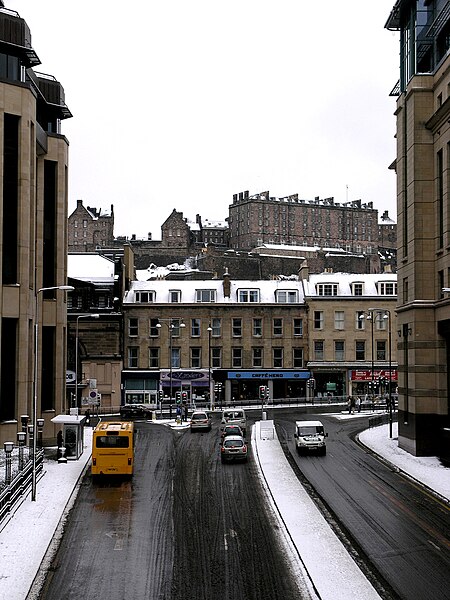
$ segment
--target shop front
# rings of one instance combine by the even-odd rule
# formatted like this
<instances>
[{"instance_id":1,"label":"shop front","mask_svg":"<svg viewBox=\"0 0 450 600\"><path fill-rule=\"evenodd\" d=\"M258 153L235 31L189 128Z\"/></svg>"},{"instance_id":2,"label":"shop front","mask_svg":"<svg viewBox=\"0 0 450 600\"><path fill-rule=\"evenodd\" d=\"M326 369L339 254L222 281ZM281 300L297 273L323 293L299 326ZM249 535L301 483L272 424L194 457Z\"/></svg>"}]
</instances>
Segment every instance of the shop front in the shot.
<instances>
[{"instance_id":1,"label":"shop front","mask_svg":"<svg viewBox=\"0 0 450 600\"><path fill-rule=\"evenodd\" d=\"M370 369L349 370L350 390L350 394L356 396L358 395L362 397L367 395L381 397L396 394L398 383L398 373L397 369L381 369L377 368L372 370Z\"/></svg>"},{"instance_id":2,"label":"shop front","mask_svg":"<svg viewBox=\"0 0 450 600\"><path fill-rule=\"evenodd\" d=\"M125 370L122 373L122 404L140 404L147 405L151 408L155 408L158 404L159 400L159 371Z\"/></svg>"},{"instance_id":3,"label":"shop front","mask_svg":"<svg viewBox=\"0 0 450 600\"><path fill-rule=\"evenodd\" d=\"M269 398L272 400L283 398L298 398L306 396L307 382L310 376L309 370L271 370L233 371L215 370L215 381L222 384L223 401L227 404L237 401L241 402L246 400L251 401L259 398L259 387L263 385L268 387L269 391Z\"/></svg>"},{"instance_id":4,"label":"shop front","mask_svg":"<svg viewBox=\"0 0 450 600\"><path fill-rule=\"evenodd\" d=\"M179 369L175 370L160 370L160 384L164 399L169 401L172 393L172 399L176 399L180 393L184 400L185 399L190 402L203 401L209 402L209 389L213 382L213 375L209 376L208 369Z\"/></svg>"}]
</instances>

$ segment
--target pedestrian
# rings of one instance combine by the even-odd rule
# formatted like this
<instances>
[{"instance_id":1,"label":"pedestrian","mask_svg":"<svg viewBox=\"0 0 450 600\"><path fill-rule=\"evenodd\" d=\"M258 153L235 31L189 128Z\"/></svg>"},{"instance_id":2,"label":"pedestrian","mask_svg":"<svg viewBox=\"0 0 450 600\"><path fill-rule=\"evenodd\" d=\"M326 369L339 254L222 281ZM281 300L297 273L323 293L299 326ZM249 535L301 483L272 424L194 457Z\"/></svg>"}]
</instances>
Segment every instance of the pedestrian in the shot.
<instances>
[{"instance_id":1,"label":"pedestrian","mask_svg":"<svg viewBox=\"0 0 450 600\"><path fill-rule=\"evenodd\" d=\"M355 398L352 396L350 397L351 401L351 407L350 405L351 410L351 414L354 414L355 406Z\"/></svg>"},{"instance_id":2,"label":"pedestrian","mask_svg":"<svg viewBox=\"0 0 450 600\"><path fill-rule=\"evenodd\" d=\"M61 458L63 454L62 450L63 444L63 434L61 430L59 430L57 434L56 440L57 442L57 456L56 458L57 460Z\"/></svg>"},{"instance_id":3,"label":"pedestrian","mask_svg":"<svg viewBox=\"0 0 450 600\"><path fill-rule=\"evenodd\" d=\"M351 413L352 404L352 400L351 396L348 396L347 402L347 406L349 414Z\"/></svg>"},{"instance_id":4,"label":"pedestrian","mask_svg":"<svg viewBox=\"0 0 450 600\"><path fill-rule=\"evenodd\" d=\"M188 406L186 402L184 402L183 405L183 419L186 423L188 416Z\"/></svg>"},{"instance_id":5,"label":"pedestrian","mask_svg":"<svg viewBox=\"0 0 450 600\"><path fill-rule=\"evenodd\" d=\"M361 399L358 395L356 399L356 404L357 412L360 413L361 411Z\"/></svg>"}]
</instances>

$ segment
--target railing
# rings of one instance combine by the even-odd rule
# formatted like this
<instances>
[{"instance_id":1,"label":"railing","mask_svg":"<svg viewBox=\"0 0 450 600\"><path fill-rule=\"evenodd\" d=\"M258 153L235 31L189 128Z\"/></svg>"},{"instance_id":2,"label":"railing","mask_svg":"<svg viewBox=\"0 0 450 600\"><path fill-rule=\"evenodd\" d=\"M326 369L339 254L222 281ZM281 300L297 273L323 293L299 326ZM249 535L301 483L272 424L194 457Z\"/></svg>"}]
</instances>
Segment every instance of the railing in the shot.
<instances>
[{"instance_id":1,"label":"railing","mask_svg":"<svg viewBox=\"0 0 450 600\"><path fill-rule=\"evenodd\" d=\"M5 472L3 456L0 465L1 470L0 475L0 524L24 494L26 494L31 487L32 480L33 462L29 454L22 470L12 469L13 477L9 485L5 484L4 476ZM44 449L38 449L36 456L36 474L40 473L43 469ZM14 461L14 467L18 464L18 460L15 450Z\"/></svg>"}]
</instances>

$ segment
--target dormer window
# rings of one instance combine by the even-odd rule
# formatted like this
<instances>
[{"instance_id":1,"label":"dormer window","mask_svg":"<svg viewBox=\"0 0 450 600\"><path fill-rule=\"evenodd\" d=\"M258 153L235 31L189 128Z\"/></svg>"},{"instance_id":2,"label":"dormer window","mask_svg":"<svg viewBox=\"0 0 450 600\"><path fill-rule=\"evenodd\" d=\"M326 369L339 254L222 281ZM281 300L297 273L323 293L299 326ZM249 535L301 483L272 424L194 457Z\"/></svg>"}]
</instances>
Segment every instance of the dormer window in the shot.
<instances>
[{"instance_id":1,"label":"dormer window","mask_svg":"<svg viewBox=\"0 0 450 600\"><path fill-rule=\"evenodd\" d=\"M316 292L318 296L337 296L338 294L338 284L336 283L318 283L320 284L316 284Z\"/></svg>"},{"instance_id":2,"label":"dormer window","mask_svg":"<svg viewBox=\"0 0 450 600\"><path fill-rule=\"evenodd\" d=\"M136 291L135 294L135 301L138 303L151 303L155 302L156 295L155 291Z\"/></svg>"},{"instance_id":3,"label":"dormer window","mask_svg":"<svg viewBox=\"0 0 450 600\"><path fill-rule=\"evenodd\" d=\"M169 290L169 302L172 303L180 303L181 301L181 290Z\"/></svg>"},{"instance_id":4,"label":"dormer window","mask_svg":"<svg viewBox=\"0 0 450 600\"><path fill-rule=\"evenodd\" d=\"M396 296L397 294L397 284L398 283L389 281L390 282L383 282L381 281L377 283L378 294L382 295L391 296Z\"/></svg>"},{"instance_id":5,"label":"dormer window","mask_svg":"<svg viewBox=\"0 0 450 600\"><path fill-rule=\"evenodd\" d=\"M355 296L362 296L364 291L364 283L360 282L352 282L351 285L352 294Z\"/></svg>"},{"instance_id":6,"label":"dormer window","mask_svg":"<svg viewBox=\"0 0 450 600\"><path fill-rule=\"evenodd\" d=\"M238 291L238 302L243 303L258 303L259 301L259 289L241 289L239 290Z\"/></svg>"},{"instance_id":7,"label":"dormer window","mask_svg":"<svg viewBox=\"0 0 450 600\"><path fill-rule=\"evenodd\" d=\"M215 302L216 300L216 290L212 289L199 289L201 290L196 290L196 302L204 303L208 303Z\"/></svg>"},{"instance_id":8,"label":"dormer window","mask_svg":"<svg viewBox=\"0 0 450 600\"><path fill-rule=\"evenodd\" d=\"M276 302L279 303L298 303L298 290L278 290L275 292L276 298Z\"/></svg>"}]
</instances>

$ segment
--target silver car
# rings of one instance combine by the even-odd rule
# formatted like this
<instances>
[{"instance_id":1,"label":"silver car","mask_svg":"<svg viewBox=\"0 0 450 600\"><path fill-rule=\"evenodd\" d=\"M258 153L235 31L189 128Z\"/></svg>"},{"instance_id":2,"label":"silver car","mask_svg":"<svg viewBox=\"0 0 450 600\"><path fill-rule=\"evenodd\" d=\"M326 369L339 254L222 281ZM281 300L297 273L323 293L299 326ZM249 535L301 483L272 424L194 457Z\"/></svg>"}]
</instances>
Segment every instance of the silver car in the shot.
<instances>
[{"instance_id":1,"label":"silver car","mask_svg":"<svg viewBox=\"0 0 450 600\"><path fill-rule=\"evenodd\" d=\"M198 410L193 412L191 416L190 424L190 428L191 432L195 430L207 430L207 431L211 430L212 423L212 419L206 411L202 411Z\"/></svg>"},{"instance_id":2,"label":"silver car","mask_svg":"<svg viewBox=\"0 0 450 600\"><path fill-rule=\"evenodd\" d=\"M248 453L248 448L247 444L245 440L242 436L236 435L231 435L223 438L221 445L220 451L221 459L222 463L230 461L247 461Z\"/></svg>"}]
</instances>

